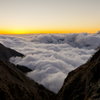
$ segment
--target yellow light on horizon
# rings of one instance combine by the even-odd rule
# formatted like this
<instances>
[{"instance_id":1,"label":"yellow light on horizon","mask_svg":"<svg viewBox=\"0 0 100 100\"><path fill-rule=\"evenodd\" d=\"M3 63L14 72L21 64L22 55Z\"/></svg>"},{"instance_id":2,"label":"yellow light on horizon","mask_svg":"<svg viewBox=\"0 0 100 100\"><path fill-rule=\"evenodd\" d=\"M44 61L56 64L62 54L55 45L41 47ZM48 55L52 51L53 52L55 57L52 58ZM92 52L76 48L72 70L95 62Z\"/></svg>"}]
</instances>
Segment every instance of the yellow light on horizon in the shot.
<instances>
[{"instance_id":1,"label":"yellow light on horizon","mask_svg":"<svg viewBox=\"0 0 100 100\"><path fill-rule=\"evenodd\" d=\"M19 30L15 29L17 30L2 30L1 29L0 34L29 34L29 31L25 30Z\"/></svg>"},{"instance_id":2,"label":"yellow light on horizon","mask_svg":"<svg viewBox=\"0 0 100 100\"><path fill-rule=\"evenodd\" d=\"M74 30L68 29L57 29L59 30L55 29L56 30L52 29L54 30L50 29L52 30L48 29L47 30L43 29L38 29L40 30L36 29L35 30L23 29L11 29L13 30L9 29L11 30L0 30L0 34L42 34L40 33L49 34L51 33L52 34L59 33L59 34L63 33L61 34L66 33L87 33L85 32L90 33L96 33L100 30L88 29L72 29ZM83 30L85 31L82 31Z\"/></svg>"},{"instance_id":3,"label":"yellow light on horizon","mask_svg":"<svg viewBox=\"0 0 100 100\"><path fill-rule=\"evenodd\" d=\"M13 30L9 32L12 34L24 34L28 33L24 30Z\"/></svg>"}]
</instances>

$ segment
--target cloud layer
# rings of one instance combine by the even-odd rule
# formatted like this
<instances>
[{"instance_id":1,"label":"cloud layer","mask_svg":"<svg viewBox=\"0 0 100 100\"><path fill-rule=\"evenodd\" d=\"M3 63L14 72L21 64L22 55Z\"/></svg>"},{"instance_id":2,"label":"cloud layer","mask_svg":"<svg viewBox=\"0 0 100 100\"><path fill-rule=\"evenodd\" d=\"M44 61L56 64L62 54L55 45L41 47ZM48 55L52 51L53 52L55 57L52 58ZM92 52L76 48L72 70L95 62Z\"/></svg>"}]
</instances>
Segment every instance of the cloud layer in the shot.
<instances>
[{"instance_id":1,"label":"cloud layer","mask_svg":"<svg viewBox=\"0 0 100 100\"><path fill-rule=\"evenodd\" d=\"M23 58L17 57L13 58L15 57L10 58L10 61L15 64L24 65L28 67L34 71L27 73L27 76L33 79L37 82L44 85L44 86L53 91L56 93L58 92L58 91L61 87L65 78L69 72L69 71L73 70L77 67L86 62L94 52L94 49L98 47L100 43L100 35L98 34L89 34L85 33L86 34L51 34L45 35L47 34L32 35L6 36L0 36L0 42L4 44L6 46L14 49L26 55L27 56Z\"/></svg>"}]
</instances>

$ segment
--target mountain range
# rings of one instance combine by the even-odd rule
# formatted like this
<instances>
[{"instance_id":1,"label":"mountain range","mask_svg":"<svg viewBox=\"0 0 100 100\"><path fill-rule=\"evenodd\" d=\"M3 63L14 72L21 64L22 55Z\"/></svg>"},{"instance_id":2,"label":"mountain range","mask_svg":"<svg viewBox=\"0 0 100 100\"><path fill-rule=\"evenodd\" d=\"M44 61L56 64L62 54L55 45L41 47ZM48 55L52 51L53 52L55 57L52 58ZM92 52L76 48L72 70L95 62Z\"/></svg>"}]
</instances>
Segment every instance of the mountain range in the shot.
<instances>
[{"instance_id":1,"label":"mountain range","mask_svg":"<svg viewBox=\"0 0 100 100\"><path fill-rule=\"evenodd\" d=\"M15 65L9 62L9 58L13 56L25 57L24 56L24 55L16 51L6 47L1 44L0 45L0 100L100 100L100 49L84 64L72 71L71 71L65 79L63 85L58 93L56 94L51 91L47 89L42 85L37 83L33 80L32 80L27 77L23 74L29 71L23 71L24 67L22 70L21 67L22 66L18 67L19 65L15 66Z\"/></svg>"}]
</instances>

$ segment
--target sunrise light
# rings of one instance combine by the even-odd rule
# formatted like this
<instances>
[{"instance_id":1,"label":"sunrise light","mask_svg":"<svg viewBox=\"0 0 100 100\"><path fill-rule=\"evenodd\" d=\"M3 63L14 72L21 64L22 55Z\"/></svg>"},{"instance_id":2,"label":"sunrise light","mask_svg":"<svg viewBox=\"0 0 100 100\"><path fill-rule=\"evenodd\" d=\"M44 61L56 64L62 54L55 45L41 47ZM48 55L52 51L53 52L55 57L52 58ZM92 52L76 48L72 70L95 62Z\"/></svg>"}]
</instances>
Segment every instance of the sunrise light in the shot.
<instances>
[{"instance_id":1,"label":"sunrise light","mask_svg":"<svg viewBox=\"0 0 100 100\"><path fill-rule=\"evenodd\" d=\"M93 1L88 0L84 1L80 0L52 0L42 0L42 3L40 0L34 1L36 0L24 0L26 1L20 0L2 0L0 3L0 34L25 34L50 33L80 33L84 32L91 33L95 33L100 30L100 12L99 14L100 5L99 7L100 1L98 0L91 0ZM38 2L39 1L41 2Z\"/></svg>"}]
</instances>

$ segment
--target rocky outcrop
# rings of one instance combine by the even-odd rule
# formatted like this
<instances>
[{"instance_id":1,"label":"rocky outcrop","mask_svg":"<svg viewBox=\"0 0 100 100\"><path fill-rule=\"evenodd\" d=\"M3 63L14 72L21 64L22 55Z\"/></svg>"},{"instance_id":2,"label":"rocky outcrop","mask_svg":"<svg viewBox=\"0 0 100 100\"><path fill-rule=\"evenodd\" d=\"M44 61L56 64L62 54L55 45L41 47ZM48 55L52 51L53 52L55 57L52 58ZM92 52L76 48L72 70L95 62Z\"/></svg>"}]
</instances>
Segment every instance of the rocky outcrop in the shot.
<instances>
[{"instance_id":1,"label":"rocky outcrop","mask_svg":"<svg viewBox=\"0 0 100 100\"><path fill-rule=\"evenodd\" d=\"M44 86L40 85L27 77L18 69L12 64L8 62L8 63L1 60L0 61L0 100L51 100L55 95L54 93L46 89Z\"/></svg>"},{"instance_id":2,"label":"rocky outcrop","mask_svg":"<svg viewBox=\"0 0 100 100\"><path fill-rule=\"evenodd\" d=\"M62 87L56 96L54 100L100 100L100 50L98 50L92 57L88 62L74 70L70 72L65 80L63 85Z\"/></svg>"}]
</instances>

